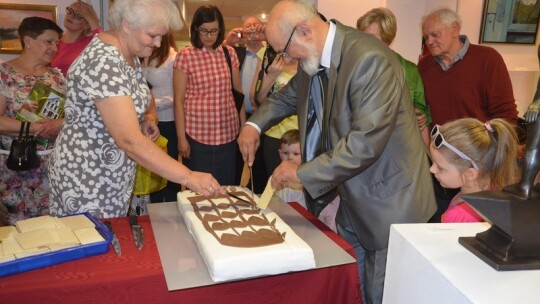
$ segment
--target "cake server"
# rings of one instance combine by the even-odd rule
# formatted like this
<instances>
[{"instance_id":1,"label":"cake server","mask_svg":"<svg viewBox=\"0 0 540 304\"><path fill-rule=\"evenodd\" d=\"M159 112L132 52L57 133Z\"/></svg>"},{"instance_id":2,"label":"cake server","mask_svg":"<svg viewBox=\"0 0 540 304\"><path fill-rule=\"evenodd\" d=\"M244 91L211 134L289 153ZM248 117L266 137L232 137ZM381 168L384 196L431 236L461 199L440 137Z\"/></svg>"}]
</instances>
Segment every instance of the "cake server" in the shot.
<instances>
[{"instance_id":1,"label":"cake server","mask_svg":"<svg viewBox=\"0 0 540 304\"><path fill-rule=\"evenodd\" d=\"M251 204L253 204L252 202L247 200L248 199L241 198L241 197L230 192L226 192L228 193L226 194L238 200Z\"/></svg>"},{"instance_id":2,"label":"cake server","mask_svg":"<svg viewBox=\"0 0 540 304\"><path fill-rule=\"evenodd\" d=\"M144 244L144 240L143 231L142 227L138 224L137 216L135 215L131 215L129 216L129 220L130 226L131 226L135 244L138 249L141 250Z\"/></svg>"},{"instance_id":3,"label":"cake server","mask_svg":"<svg viewBox=\"0 0 540 304\"><path fill-rule=\"evenodd\" d=\"M119 257L121 254L121 249L119 241L117 237L112 228L111 222L109 221L105 221L104 224L112 234L112 239L111 244L114 250Z\"/></svg>"},{"instance_id":4,"label":"cake server","mask_svg":"<svg viewBox=\"0 0 540 304\"><path fill-rule=\"evenodd\" d=\"M236 199L247 203L251 205L251 208L255 210L260 211L259 207L258 209L257 206L257 205L255 201L250 201L235 194L230 192L227 192L227 196L228 195Z\"/></svg>"}]
</instances>

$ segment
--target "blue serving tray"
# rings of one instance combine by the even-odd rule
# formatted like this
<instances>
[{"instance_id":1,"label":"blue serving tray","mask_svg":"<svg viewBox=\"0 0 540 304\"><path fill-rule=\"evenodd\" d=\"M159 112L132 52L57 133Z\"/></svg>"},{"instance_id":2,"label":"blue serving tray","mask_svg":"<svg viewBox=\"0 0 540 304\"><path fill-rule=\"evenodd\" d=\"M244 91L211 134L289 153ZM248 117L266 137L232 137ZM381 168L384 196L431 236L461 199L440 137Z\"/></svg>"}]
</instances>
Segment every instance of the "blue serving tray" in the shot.
<instances>
[{"instance_id":1,"label":"blue serving tray","mask_svg":"<svg viewBox=\"0 0 540 304\"><path fill-rule=\"evenodd\" d=\"M105 240L105 241L68 248L56 251L22 258L7 262L0 263L0 277L4 277L10 275L15 274L66 262L100 254L108 252L110 243L112 240L112 234L103 223L88 213L81 213L88 217L95 225L96 229Z\"/></svg>"}]
</instances>

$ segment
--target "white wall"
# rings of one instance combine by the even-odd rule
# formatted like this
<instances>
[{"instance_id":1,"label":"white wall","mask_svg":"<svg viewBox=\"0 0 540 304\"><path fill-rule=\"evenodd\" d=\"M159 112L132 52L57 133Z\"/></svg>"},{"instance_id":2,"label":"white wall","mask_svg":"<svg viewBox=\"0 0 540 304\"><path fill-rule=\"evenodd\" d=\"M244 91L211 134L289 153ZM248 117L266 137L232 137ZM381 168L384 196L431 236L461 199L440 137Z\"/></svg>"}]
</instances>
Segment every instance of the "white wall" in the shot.
<instances>
[{"instance_id":1,"label":"white wall","mask_svg":"<svg viewBox=\"0 0 540 304\"><path fill-rule=\"evenodd\" d=\"M377 7L387 7L393 11L398 21L398 32L396 38L391 47L411 61L417 62L421 41L421 34L420 23L421 17L431 10L444 6L454 9L460 14L463 20L462 33L467 35L472 43L478 43L482 16L483 0L351 0L312 0L318 4L318 8L326 17L336 19L345 24L354 27L358 18L370 9ZM509 70L513 85L514 93L520 114L524 113L532 98L536 85L536 81L539 75L539 65L536 54L540 37L535 46L529 45L495 44L485 44L498 50L503 57ZM58 22L62 26L65 13L65 8L75 0L9 0L10 3L17 3L51 5L58 5ZM109 0L85 0L91 3L99 14L101 8L100 4ZM6 54L0 54L0 63L14 58L18 55Z\"/></svg>"},{"instance_id":2,"label":"white wall","mask_svg":"<svg viewBox=\"0 0 540 304\"><path fill-rule=\"evenodd\" d=\"M372 8L376 7L385 6L386 1L384 0L318 0L318 10L329 19L335 19L346 25L353 27L356 27L356 22L359 17Z\"/></svg>"},{"instance_id":3,"label":"white wall","mask_svg":"<svg viewBox=\"0 0 540 304\"><path fill-rule=\"evenodd\" d=\"M421 20L422 16L435 9L442 7L448 7L457 11L463 21L461 32L469 37L471 43L477 44L479 40L483 6L483 0L365 0L361 1L343 0L318 0L318 7L321 12L328 17L336 19L355 28L357 19L370 9L377 7L386 7L392 10L396 16L398 23L398 30L397 35L391 47L403 56L413 62L417 62L421 44ZM534 94L539 73L539 65L537 57L537 50L540 38L537 38L536 45L496 44L485 44L495 49L501 54L510 72L515 98L520 115L524 114Z\"/></svg>"}]
</instances>

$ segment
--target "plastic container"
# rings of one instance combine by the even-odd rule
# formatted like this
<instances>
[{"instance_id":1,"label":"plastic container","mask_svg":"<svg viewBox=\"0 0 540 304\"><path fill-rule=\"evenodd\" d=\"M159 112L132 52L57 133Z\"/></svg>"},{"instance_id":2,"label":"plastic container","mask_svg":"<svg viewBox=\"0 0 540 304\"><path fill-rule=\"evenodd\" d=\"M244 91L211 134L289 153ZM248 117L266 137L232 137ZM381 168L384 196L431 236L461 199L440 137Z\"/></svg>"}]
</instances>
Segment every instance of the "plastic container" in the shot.
<instances>
[{"instance_id":1,"label":"plastic container","mask_svg":"<svg viewBox=\"0 0 540 304\"><path fill-rule=\"evenodd\" d=\"M105 241L68 248L52 252L22 258L7 262L0 263L0 277L4 277L10 275L66 262L100 254L108 252L110 243L112 239L112 233L107 229L105 225L88 213L82 213L86 216L94 223L96 229L105 240Z\"/></svg>"}]
</instances>

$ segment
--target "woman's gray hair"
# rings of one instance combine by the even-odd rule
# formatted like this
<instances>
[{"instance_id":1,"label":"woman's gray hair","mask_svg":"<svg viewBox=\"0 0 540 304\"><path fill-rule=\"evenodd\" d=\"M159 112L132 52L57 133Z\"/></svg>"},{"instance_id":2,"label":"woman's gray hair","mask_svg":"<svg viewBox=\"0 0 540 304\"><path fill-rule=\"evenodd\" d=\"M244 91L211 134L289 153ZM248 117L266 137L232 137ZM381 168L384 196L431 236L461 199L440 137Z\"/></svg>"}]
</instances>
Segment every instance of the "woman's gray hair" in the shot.
<instances>
[{"instance_id":1,"label":"woman's gray hair","mask_svg":"<svg viewBox=\"0 0 540 304\"><path fill-rule=\"evenodd\" d=\"M121 26L123 21L127 22L131 28L135 30L158 24L168 28L166 29L178 30L182 28L183 24L180 18L180 13L176 5L170 0L116 0L111 8L110 7L108 20L112 29L117 29Z\"/></svg>"},{"instance_id":2,"label":"woman's gray hair","mask_svg":"<svg viewBox=\"0 0 540 304\"><path fill-rule=\"evenodd\" d=\"M456 21L461 28L462 22L462 21L459 15L454 11L448 8L440 8L430 13L422 18L422 24L423 24L425 20L430 19L435 17L439 19L441 23L447 26L451 26Z\"/></svg>"}]
</instances>

